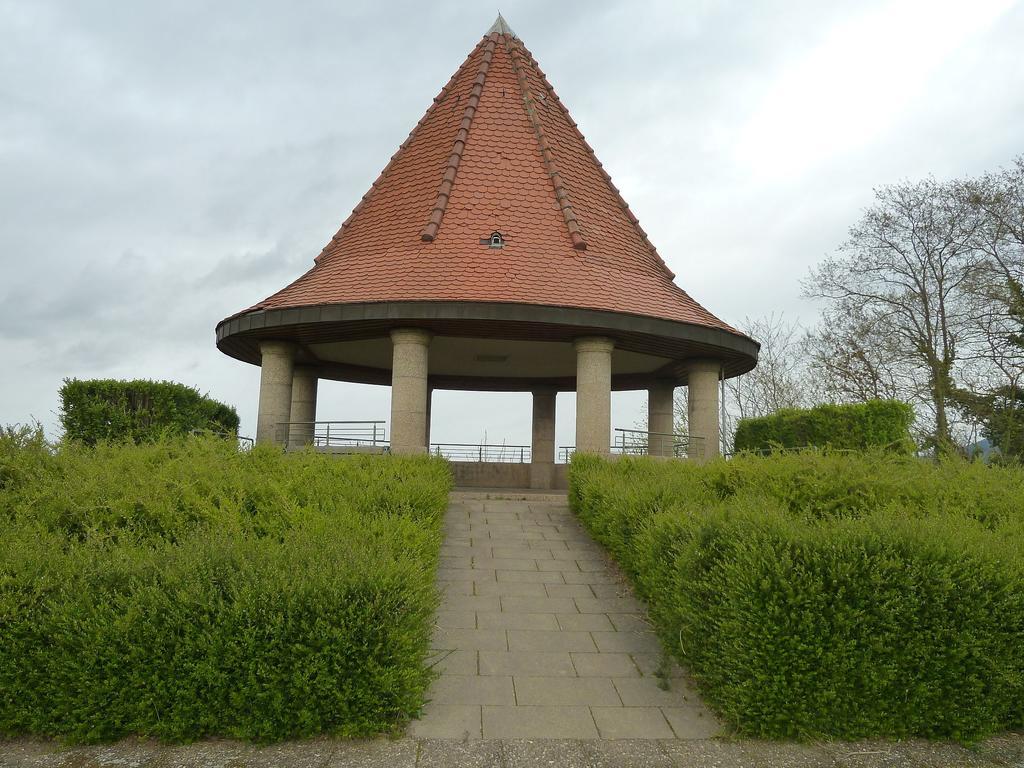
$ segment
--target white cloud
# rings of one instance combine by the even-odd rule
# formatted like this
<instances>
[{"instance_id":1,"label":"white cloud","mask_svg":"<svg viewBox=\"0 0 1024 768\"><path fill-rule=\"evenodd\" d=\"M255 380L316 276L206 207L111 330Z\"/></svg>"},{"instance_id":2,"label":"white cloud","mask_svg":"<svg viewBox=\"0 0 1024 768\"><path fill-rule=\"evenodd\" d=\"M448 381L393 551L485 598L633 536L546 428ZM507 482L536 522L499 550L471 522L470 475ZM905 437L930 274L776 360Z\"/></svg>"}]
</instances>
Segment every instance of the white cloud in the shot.
<instances>
[{"instance_id":1,"label":"white cloud","mask_svg":"<svg viewBox=\"0 0 1024 768\"><path fill-rule=\"evenodd\" d=\"M0 2L0 191L0 424L38 416L54 427L59 381L65 375L167 378L184 381L238 406L246 433L254 431L259 370L217 352L212 333L217 321L276 290L305 271L492 19L494 12L469 1L344 3L310 0L299 8L284 0L190 0L160 4ZM843 237L876 186L907 176L974 172L1006 162L1021 151L1019 126L1024 123L1024 71L1019 67L1024 8L995 0L927 3L799 0L675 2L506 0L501 9L538 59L685 289L729 322L773 312L796 318L810 309L798 299L797 280ZM434 413L434 439L526 443L530 438L528 397L457 392L439 394ZM388 419L387 388L324 383L320 414L329 419ZM613 426L632 427L643 413L644 393L614 394ZM557 444L574 442L573 399L570 393L558 399ZM168 307L180 309L178 321L166 321Z\"/></svg>"},{"instance_id":2,"label":"white cloud","mask_svg":"<svg viewBox=\"0 0 1024 768\"><path fill-rule=\"evenodd\" d=\"M737 165L747 168L762 178L787 178L870 142L888 129L912 105L932 74L961 46L968 43L1010 9L1014 0L896 0L845 20L822 32L815 44L777 75L737 137L735 155Z\"/></svg>"}]
</instances>

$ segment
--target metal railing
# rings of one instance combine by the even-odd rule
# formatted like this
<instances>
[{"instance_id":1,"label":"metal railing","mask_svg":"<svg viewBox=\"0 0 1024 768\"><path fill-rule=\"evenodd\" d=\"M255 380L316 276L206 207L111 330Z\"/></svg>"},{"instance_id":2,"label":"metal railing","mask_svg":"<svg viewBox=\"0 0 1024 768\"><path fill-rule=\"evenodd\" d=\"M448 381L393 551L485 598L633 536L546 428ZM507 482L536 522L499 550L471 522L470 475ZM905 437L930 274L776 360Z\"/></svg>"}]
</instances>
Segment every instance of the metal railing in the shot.
<instances>
[{"instance_id":1,"label":"metal railing","mask_svg":"<svg viewBox=\"0 0 1024 768\"><path fill-rule=\"evenodd\" d=\"M238 435L232 432L198 429L191 429L190 434L198 436L212 435L226 439L232 439L237 440L239 450L246 451L252 449L256 441L251 437Z\"/></svg>"},{"instance_id":2,"label":"metal railing","mask_svg":"<svg viewBox=\"0 0 1024 768\"><path fill-rule=\"evenodd\" d=\"M384 421L313 421L309 422L284 422L276 424L276 441L281 444L286 444L290 447L297 447L309 445L319 448L367 446L384 449L388 446Z\"/></svg>"},{"instance_id":3,"label":"metal railing","mask_svg":"<svg viewBox=\"0 0 1024 768\"><path fill-rule=\"evenodd\" d=\"M429 447L431 454L444 457L452 461L509 463L529 463L531 459L531 447L526 445L509 445L501 444L497 445L446 443L431 443Z\"/></svg>"},{"instance_id":4,"label":"metal railing","mask_svg":"<svg viewBox=\"0 0 1024 768\"><path fill-rule=\"evenodd\" d=\"M664 456L681 458L691 456L691 443L694 450L703 453L703 438L692 437L682 433L660 433L634 429L614 428L615 438L611 448L613 453L624 455L641 455Z\"/></svg>"},{"instance_id":5,"label":"metal railing","mask_svg":"<svg viewBox=\"0 0 1024 768\"><path fill-rule=\"evenodd\" d=\"M703 455L704 438L678 433L654 433L643 430L616 428L614 441L610 447L610 452L619 455L630 455L641 456L648 455L681 458L698 458ZM559 446L558 455L558 463L569 463L575 450L575 446Z\"/></svg>"}]
</instances>

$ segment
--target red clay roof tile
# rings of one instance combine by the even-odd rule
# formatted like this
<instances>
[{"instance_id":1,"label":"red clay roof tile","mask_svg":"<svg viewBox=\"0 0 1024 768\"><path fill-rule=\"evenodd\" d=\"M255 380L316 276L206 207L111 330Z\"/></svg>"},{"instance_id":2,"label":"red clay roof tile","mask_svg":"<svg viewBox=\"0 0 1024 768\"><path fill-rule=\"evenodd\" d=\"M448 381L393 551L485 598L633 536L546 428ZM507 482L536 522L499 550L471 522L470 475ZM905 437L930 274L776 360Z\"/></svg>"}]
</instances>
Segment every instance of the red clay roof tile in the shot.
<instances>
[{"instance_id":1,"label":"red clay roof tile","mask_svg":"<svg viewBox=\"0 0 1024 768\"><path fill-rule=\"evenodd\" d=\"M516 36L492 31L482 39L437 97L306 274L247 311L342 303L417 301L513 302L605 310L685 322L736 332L676 287L668 269L528 50ZM495 231L506 239L501 249L482 244Z\"/></svg>"}]
</instances>

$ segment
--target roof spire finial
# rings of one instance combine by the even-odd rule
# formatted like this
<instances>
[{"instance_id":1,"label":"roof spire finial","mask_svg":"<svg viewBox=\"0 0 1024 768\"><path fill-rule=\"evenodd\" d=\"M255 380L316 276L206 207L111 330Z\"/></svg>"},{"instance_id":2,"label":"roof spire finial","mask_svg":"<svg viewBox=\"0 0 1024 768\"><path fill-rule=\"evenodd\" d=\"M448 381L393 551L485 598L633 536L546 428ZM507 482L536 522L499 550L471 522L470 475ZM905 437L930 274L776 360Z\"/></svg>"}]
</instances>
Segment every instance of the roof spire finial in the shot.
<instances>
[{"instance_id":1,"label":"roof spire finial","mask_svg":"<svg viewBox=\"0 0 1024 768\"><path fill-rule=\"evenodd\" d=\"M516 35L502 15L499 11L496 21L494 23L489 29L486 34L488 35L495 34L499 34L518 39Z\"/></svg>"}]
</instances>

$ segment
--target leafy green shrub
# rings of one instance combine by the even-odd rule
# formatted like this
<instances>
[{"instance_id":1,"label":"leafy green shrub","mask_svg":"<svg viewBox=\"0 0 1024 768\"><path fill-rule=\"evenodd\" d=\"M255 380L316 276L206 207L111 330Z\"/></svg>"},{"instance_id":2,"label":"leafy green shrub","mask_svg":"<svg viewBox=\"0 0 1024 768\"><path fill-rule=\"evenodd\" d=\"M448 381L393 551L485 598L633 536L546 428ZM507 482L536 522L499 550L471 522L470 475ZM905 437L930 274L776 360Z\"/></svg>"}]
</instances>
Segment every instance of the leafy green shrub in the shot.
<instances>
[{"instance_id":1,"label":"leafy green shrub","mask_svg":"<svg viewBox=\"0 0 1024 768\"><path fill-rule=\"evenodd\" d=\"M999 388L985 399L985 404L981 410L981 419L983 426L983 433L999 450L1000 455L1011 460L1024 461L1024 388L1014 385L1007 385ZM1024 341L1024 337L1017 337L1019 342Z\"/></svg>"},{"instance_id":2,"label":"leafy green shrub","mask_svg":"<svg viewBox=\"0 0 1024 768\"><path fill-rule=\"evenodd\" d=\"M191 387L173 382L66 379L60 391L61 405L60 419L67 439L91 445L103 440L131 440L138 443L151 441L165 435L181 435L198 430L237 434L240 419L234 408L201 394Z\"/></svg>"},{"instance_id":3,"label":"leafy green shrub","mask_svg":"<svg viewBox=\"0 0 1024 768\"><path fill-rule=\"evenodd\" d=\"M765 737L934 736L969 740L1024 723L1024 472L949 460L938 464L878 453L858 456L801 454L749 457L704 465L624 459L613 464L589 456L574 457L570 477L570 503L590 530L612 551L649 603L652 619L665 642L694 673L711 703L742 733Z\"/></svg>"},{"instance_id":4,"label":"leafy green shrub","mask_svg":"<svg viewBox=\"0 0 1024 768\"><path fill-rule=\"evenodd\" d=\"M30 483L37 473L46 469L52 456L52 448L46 440L41 425L17 425L0 427L0 494L4 489L18 487Z\"/></svg>"},{"instance_id":5,"label":"leafy green shrub","mask_svg":"<svg viewBox=\"0 0 1024 768\"><path fill-rule=\"evenodd\" d=\"M907 403L890 400L874 400L864 403L840 405L824 404L808 409L782 409L766 417L742 419L738 424L735 436L735 450L764 452L779 448L830 447L834 449L862 450L874 447L883 447L896 452L910 453L914 447L909 431L913 418L913 410Z\"/></svg>"},{"instance_id":6,"label":"leafy green shrub","mask_svg":"<svg viewBox=\"0 0 1024 768\"><path fill-rule=\"evenodd\" d=\"M56 735L92 742L134 733L188 741L210 734L268 740L324 733L355 737L391 729L419 711L431 675L425 663L437 598L433 581L450 478L446 463L438 459L365 456L343 458L257 449L239 454L228 440L188 438L141 445L65 445L37 463L24 448L11 476L21 478L0 489L0 733ZM0 458L18 453L0 437Z\"/></svg>"},{"instance_id":7,"label":"leafy green shrub","mask_svg":"<svg viewBox=\"0 0 1024 768\"><path fill-rule=\"evenodd\" d=\"M695 505L709 505L746 496L777 503L790 513L807 520L858 517L884 506L897 505L916 517L948 512L969 516L989 528L1024 517L1024 473L1012 467L998 467L952 459L935 462L877 451L858 453L810 452L779 453L766 457L747 455L702 465L690 462L668 462L623 458L611 471L603 462L574 461L571 476L579 482L570 486L570 502L585 513L590 505L613 509L616 514L647 516L682 498ZM579 497L585 487L586 499Z\"/></svg>"}]
</instances>

